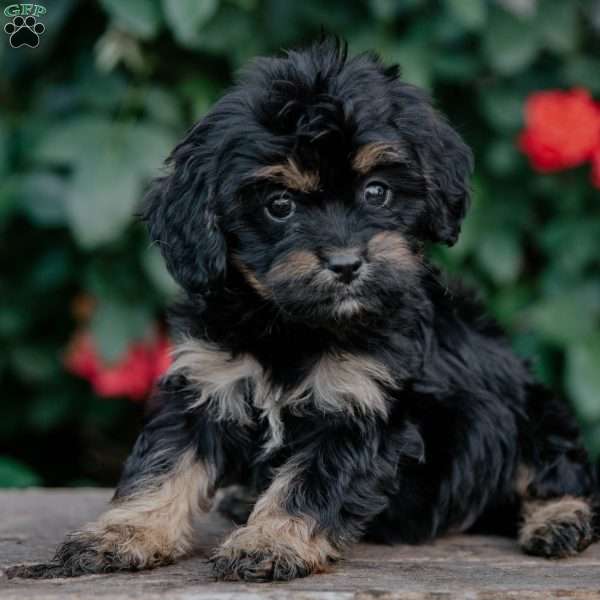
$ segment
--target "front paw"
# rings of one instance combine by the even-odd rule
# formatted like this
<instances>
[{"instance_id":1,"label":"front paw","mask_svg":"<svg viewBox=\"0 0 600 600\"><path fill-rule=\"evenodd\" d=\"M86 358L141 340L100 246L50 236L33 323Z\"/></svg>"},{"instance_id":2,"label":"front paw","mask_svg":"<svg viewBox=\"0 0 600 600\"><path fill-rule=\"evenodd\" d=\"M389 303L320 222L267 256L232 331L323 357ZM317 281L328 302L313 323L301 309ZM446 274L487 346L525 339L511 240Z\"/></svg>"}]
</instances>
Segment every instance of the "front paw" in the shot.
<instances>
[{"instance_id":1,"label":"front paw","mask_svg":"<svg viewBox=\"0 0 600 600\"><path fill-rule=\"evenodd\" d=\"M62 577L73 577L122 571L134 571L145 568L151 568L172 562L172 557L162 552L156 545L156 537L146 531L127 526L112 526L105 529L85 530L71 533L59 547L52 562L30 565L18 565L9 568L6 573L9 578L48 579Z\"/></svg>"},{"instance_id":2,"label":"front paw","mask_svg":"<svg viewBox=\"0 0 600 600\"><path fill-rule=\"evenodd\" d=\"M124 570L136 570L142 566L135 556L129 552L123 552L116 541L122 536L96 535L85 532L78 532L70 535L67 539L58 549L54 560L62 565L65 576L76 576L88 574L106 573Z\"/></svg>"},{"instance_id":3,"label":"front paw","mask_svg":"<svg viewBox=\"0 0 600 600\"><path fill-rule=\"evenodd\" d=\"M337 553L323 535L304 536L304 528L292 519L279 521L274 518L273 522L246 526L235 531L222 545L211 558L214 574L217 579L229 581L242 581L263 582L276 580L285 581L306 576L326 569L330 562L337 558Z\"/></svg>"},{"instance_id":4,"label":"front paw","mask_svg":"<svg viewBox=\"0 0 600 600\"><path fill-rule=\"evenodd\" d=\"M278 551L268 548L261 550L245 550L240 548L235 550L220 550L211 557L213 573L217 579L225 581L243 581L254 582L285 581L309 575L312 571L310 565L297 556L290 552L282 554Z\"/></svg>"},{"instance_id":5,"label":"front paw","mask_svg":"<svg viewBox=\"0 0 600 600\"><path fill-rule=\"evenodd\" d=\"M555 501L535 504L529 509L520 532L519 540L522 548L526 553L549 558L562 558L575 555L589 546L593 540L592 516L589 506L583 499L564 498Z\"/></svg>"},{"instance_id":6,"label":"front paw","mask_svg":"<svg viewBox=\"0 0 600 600\"><path fill-rule=\"evenodd\" d=\"M46 579L64 577L74 577L91 574L103 573L134 568L119 560L115 553L110 551L102 538L83 532L77 532L69 535L65 542L59 547L54 558L51 562L31 565L19 565L11 567L6 571L8 578L15 578Z\"/></svg>"}]
</instances>

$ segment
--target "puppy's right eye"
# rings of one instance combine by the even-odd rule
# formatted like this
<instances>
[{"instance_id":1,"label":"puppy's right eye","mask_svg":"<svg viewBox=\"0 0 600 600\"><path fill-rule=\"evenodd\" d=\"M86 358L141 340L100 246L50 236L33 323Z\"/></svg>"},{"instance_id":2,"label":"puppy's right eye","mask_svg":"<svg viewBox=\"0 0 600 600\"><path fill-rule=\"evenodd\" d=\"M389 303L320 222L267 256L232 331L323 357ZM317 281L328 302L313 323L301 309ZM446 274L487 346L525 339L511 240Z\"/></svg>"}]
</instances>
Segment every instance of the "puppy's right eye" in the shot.
<instances>
[{"instance_id":1,"label":"puppy's right eye","mask_svg":"<svg viewBox=\"0 0 600 600\"><path fill-rule=\"evenodd\" d=\"M283 192L272 196L269 200L265 208L267 215L275 221L283 221L291 217L295 211L295 203L287 192Z\"/></svg>"}]
</instances>

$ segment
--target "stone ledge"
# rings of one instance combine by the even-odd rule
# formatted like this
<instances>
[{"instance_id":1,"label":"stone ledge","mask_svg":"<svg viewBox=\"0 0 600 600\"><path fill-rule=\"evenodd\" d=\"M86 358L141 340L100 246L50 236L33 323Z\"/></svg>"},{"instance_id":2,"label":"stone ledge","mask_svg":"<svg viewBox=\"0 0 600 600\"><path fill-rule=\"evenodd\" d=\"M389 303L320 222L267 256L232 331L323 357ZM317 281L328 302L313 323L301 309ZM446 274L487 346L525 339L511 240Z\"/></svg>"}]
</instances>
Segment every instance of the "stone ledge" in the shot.
<instances>
[{"instance_id":1,"label":"stone ledge","mask_svg":"<svg viewBox=\"0 0 600 600\"><path fill-rule=\"evenodd\" d=\"M198 524L200 544L194 556L169 567L131 574L99 575L46 581L8 580L0 575L0 598L19 600L38 598L46 600L65 600L89 598L119 600L220 600L265 598L275 600L294 598L305 600L411 600L467 598L471 600L485 600L515 598L539 599L558 598L579 600L600 599L600 544L596 544L578 557L559 561L549 561L522 555L512 540L479 536L451 536L423 546L384 546L359 544L332 572L286 583L260 584L215 583L204 557L225 533L228 524L216 515ZM15 564L48 560L66 532L97 516L104 508L111 492L97 489L51 490L25 490L0 492L0 569Z\"/></svg>"}]
</instances>

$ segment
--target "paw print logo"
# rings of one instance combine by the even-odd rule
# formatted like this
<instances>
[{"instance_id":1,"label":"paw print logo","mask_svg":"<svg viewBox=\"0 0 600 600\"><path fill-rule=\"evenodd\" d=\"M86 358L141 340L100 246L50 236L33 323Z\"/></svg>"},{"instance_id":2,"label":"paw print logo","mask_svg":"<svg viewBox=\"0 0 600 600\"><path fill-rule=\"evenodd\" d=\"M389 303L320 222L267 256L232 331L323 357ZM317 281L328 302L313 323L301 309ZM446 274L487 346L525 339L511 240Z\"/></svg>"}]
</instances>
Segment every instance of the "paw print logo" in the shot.
<instances>
[{"instance_id":1,"label":"paw print logo","mask_svg":"<svg viewBox=\"0 0 600 600\"><path fill-rule=\"evenodd\" d=\"M39 36L43 34L46 27L33 16L29 16L25 18L21 16L15 16L13 20L5 25L4 30L9 36L9 42L12 48L17 48L23 46L28 46L35 49L39 44Z\"/></svg>"}]
</instances>

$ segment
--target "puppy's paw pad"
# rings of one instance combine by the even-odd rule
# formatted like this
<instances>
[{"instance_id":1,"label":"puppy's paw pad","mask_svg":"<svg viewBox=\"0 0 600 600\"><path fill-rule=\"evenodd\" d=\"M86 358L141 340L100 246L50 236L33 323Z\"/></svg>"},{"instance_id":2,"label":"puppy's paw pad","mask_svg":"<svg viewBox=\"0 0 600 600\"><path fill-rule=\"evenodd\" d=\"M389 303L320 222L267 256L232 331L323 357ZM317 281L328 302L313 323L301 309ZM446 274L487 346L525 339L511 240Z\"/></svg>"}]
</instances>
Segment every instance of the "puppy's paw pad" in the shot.
<instances>
[{"instance_id":1,"label":"puppy's paw pad","mask_svg":"<svg viewBox=\"0 0 600 600\"><path fill-rule=\"evenodd\" d=\"M583 501L576 501L582 504L578 507L572 503L562 512L556 509L550 510L546 507L534 512L530 518L526 519L520 533L520 543L523 550L529 554L551 558L562 558L576 555L586 549L593 542L593 532L591 514L589 508Z\"/></svg>"}]
</instances>

